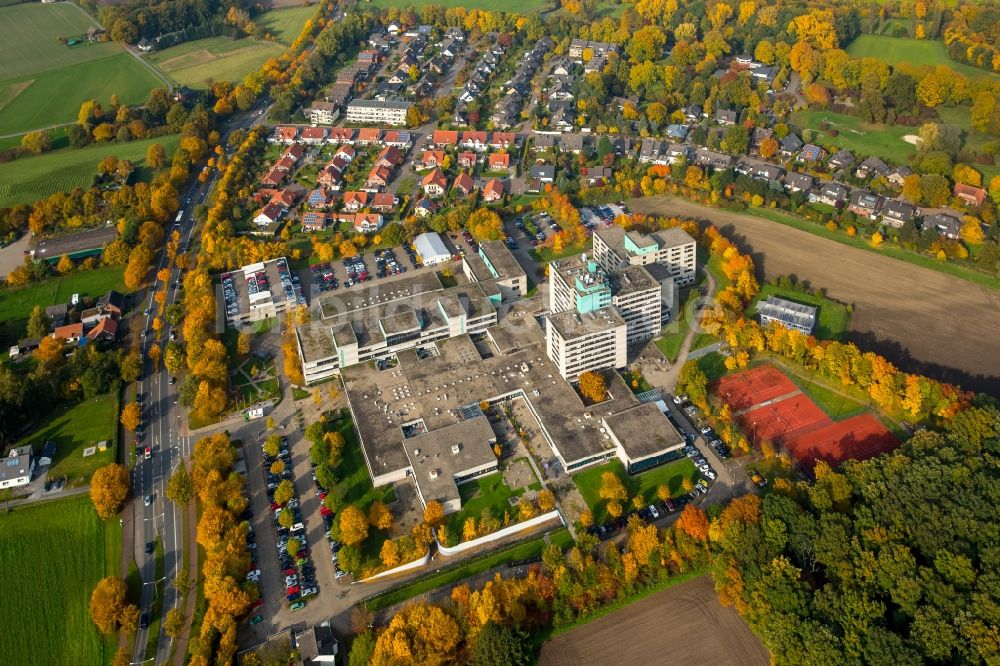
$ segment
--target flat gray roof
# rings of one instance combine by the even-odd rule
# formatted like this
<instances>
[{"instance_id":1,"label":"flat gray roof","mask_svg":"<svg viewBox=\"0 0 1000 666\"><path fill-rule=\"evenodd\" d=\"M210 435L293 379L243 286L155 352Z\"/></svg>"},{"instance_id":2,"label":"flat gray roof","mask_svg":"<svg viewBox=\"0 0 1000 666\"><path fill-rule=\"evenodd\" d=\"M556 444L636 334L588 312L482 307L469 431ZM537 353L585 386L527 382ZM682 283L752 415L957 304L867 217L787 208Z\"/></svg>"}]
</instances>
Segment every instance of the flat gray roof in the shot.
<instances>
[{"instance_id":1,"label":"flat gray roof","mask_svg":"<svg viewBox=\"0 0 1000 666\"><path fill-rule=\"evenodd\" d=\"M489 241L481 244L480 248L494 268L499 273L501 278L510 277L526 274L507 246L502 241Z\"/></svg>"},{"instance_id":2,"label":"flat gray roof","mask_svg":"<svg viewBox=\"0 0 1000 666\"><path fill-rule=\"evenodd\" d=\"M329 325L321 321L314 321L295 327L303 357L303 361L307 363L316 361L334 355L336 351L334 344L334 336Z\"/></svg>"},{"instance_id":3,"label":"flat gray roof","mask_svg":"<svg viewBox=\"0 0 1000 666\"><path fill-rule=\"evenodd\" d=\"M630 459L639 459L651 456L682 445L684 441L681 435L654 403L645 403L603 418L605 422L625 450Z\"/></svg>"},{"instance_id":4,"label":"flat gray roof","mask_svg":"<svg viewBox=\"0 0 1000 666\"><path fill-rule=\"evenodd\" d=\"M480 416L450 425L401 441L414 472L414 478L425 501L436 500L443 502L459 498L455 477L463 475L471 470L496 463L496 456L491 447L496 437L487 418Z\"/></svg>"},{"instance_id":5,"label":"flat gray roof","mask_svg":"<svg viewBox=\"0 0 1000 666\"><path fill-rule=\"evenodd\" d=\"M617 326L624 326L625 322L613 307L610 306L580 315L575 309L555 314L548 315L548 325L553 326L563 339L568 340L608 330Z\"/></svg>"},{"instance_id":6,"label":"flat gray roof","mask_svg":"<svg viewBox=\"0 0 1000 666\"><path fill-rule=\"evenodd\" d=\"M625 295L631 293L650 290L659 287L659 283L650 273L646 266L630 266L612 274L612 292L615 296L620 294Z\"/></svg>"}]
</instances>

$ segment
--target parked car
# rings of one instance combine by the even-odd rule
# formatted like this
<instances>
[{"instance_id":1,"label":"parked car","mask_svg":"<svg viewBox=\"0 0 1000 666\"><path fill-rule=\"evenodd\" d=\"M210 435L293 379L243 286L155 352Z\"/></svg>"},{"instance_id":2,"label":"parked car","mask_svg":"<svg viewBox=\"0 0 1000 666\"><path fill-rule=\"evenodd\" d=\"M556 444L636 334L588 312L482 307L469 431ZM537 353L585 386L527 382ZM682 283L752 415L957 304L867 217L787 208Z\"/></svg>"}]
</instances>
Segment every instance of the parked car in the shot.
<instances>
[{"instance_id":1,"label":"parked car","mask_svg":"<svg viewBox=\"0 0 1000 666\"><path fill-rule=\"evenodd\" d=\"M149 613L141 613L138 626L140 630L144 630L148 629L149 625Z\"/></svg>"},{"instance_id":2,"label":"parked car","mask_svg":"<svg viewBox=\"0 0 1000 666\"><path fill-rule=\"evenodd\" d=\"M709 426L704 426L699 429L699 430L701 434L706 436L711 434L713 431L711 427Z\"/></svg>"},{"instance_id":3,"label":"parked car","mask_svg":"<svg viewBox=\"0 0 1000 666\"><path fill-rule=\"evenodd\" d=\"M674 403L679 405L684 403L690 398L685 394L674 396L673 401Z\"/></svg>"},{"instance_id":4,"label":"parked car","mask_svg":"<svg viewBox=\"0 0 1000 666\"><path fill-rule=\"evenodd\" d=\"M659 519L660 515L658 511L654 505L648 505L648 511L651 516L653 520Z\"/></svg>"},{"instance_id":5,"label":"parked car","mask_svg":"<svg viewBox=\"0 0 1000 666\"><path fill-rule=\"evenodd\" d=\"M299 610L305 607L306 603L302 601L298 601L296 602L291 604L290 606L290 610L294 612Z\"/></svg>"},{"instance_id":6,"label":"parked car","mask_svg":"<svg viewBox=\"0 0 1000 666\"><path fill-rule=\"evenodd\" d=\"M264 619L262 615L255 615L250 621L250 625L254 625L262 623Z\"/></svg>"},{"instance_id":7,"label":"parked car","mask_svg":"<svg viewBox=\"0 0 1000 666\"><path fill-rule=\"evenodd\" d=\"M312 596L318 594L318 589L315 587L309 587L301 590L302 597Z\"/></svg>"}]
</instances>

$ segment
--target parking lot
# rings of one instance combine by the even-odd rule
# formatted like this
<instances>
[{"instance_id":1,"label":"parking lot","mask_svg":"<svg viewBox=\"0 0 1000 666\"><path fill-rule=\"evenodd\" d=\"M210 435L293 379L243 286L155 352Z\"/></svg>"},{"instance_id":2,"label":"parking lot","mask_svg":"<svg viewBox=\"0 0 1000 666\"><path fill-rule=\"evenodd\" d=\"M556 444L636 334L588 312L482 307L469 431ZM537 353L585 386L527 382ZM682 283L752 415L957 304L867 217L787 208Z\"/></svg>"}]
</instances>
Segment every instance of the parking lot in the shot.
<instances>
[{"instance_id":1,"label":"parking lot","mask_svg":"<svg viewBox=\"0 0 1000 666\"><path fill-rule=\"evenodd\" d=\"M394 248L378 249L368 255L361 254L343 259L338 267L332 262L324 262L312 265L310 269L313 284L318 291L322 293L336 290L341 287L348 289L357 284L405 273L409 270L416 270L424 266L411 245L402 245Z\"/></svg>"}]
</instances>

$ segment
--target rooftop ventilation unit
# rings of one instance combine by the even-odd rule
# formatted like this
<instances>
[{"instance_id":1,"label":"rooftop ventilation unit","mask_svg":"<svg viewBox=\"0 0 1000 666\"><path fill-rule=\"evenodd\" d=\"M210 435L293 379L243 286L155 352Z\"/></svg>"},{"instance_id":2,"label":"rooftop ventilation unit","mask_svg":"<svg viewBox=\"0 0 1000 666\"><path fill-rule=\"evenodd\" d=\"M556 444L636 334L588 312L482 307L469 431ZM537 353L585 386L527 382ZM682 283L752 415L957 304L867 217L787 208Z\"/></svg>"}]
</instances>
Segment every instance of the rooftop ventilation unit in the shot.
<instances>
[{"instance_id":1,"label":"rooftop ventilation unit","mask_svg":"<svg viewBox=\"0 0 1000 666\"><path fill-rule=\"evenodd\" d=\"M438 478L439 474L439 470L437 469L431 469L429 473L429 478L434 479Z\"/></svg>"},{"instance_id":2,"label":"rooftop ventilation unit","mask_svg":"<svg viewBox=\"0 0 1000 666\"><path fill-rule=\"evenodd\" d=\"M461 449L461 445L459 444L454 444L451 446L451 450L452 454L457 454L459 453Z\"/></svg>"}]
</instances>

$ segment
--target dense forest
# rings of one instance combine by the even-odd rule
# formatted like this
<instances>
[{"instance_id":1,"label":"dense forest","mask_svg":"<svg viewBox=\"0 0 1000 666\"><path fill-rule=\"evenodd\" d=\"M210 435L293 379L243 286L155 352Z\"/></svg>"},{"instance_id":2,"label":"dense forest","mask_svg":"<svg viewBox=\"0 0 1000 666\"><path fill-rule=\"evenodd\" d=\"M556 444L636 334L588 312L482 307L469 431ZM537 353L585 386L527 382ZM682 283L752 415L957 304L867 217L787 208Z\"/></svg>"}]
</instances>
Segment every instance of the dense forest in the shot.
<instances>
[{"instance_id":1,"label":"dense forest","mask_svg":"<svg viewBox=\"0 0 1000 666\"><path fill-rule=\"evenodd\" d=\"M723 601L734 603L780 664L847 664L996 663L1000 656L1000 471L1000 413L992 406L979 406L959 413L942 432L921 431L895 453L862 462L850 462L836 472L820 466L815 485L801 484L789 493L766 495L756 511L747 511L744 520L713 523L717 551L713 559L717 588Z\"/></svg>"},{"instance_id":2,"label":"dense forest","mask_svg":"<svg viewBox=\"0 0 1000 666\"><path fill-rule=\"evenodd\" d=\"M102 4L98 7L87 7L91 12L96 14L101 22L109 31L113 39L131 44L143 39L152 39L162 35L184 30L192 31L201 37L215 30L221 30L226 18L233 9L247 17L254 11L255 4L246 0L128 0L119 4Z\"/></svg>"}]
</instances>

